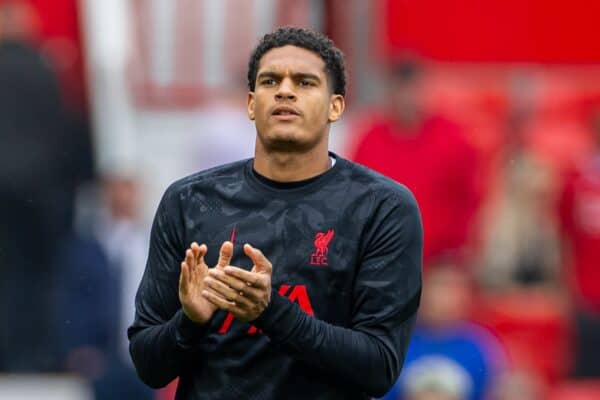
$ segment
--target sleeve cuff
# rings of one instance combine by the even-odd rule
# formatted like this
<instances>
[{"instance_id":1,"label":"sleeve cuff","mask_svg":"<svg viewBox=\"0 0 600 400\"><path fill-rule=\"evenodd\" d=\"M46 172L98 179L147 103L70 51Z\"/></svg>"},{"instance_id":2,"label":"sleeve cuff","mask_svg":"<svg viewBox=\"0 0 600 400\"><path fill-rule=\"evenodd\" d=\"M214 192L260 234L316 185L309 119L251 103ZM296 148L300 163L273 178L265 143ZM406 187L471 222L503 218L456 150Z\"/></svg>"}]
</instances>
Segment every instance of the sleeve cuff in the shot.
<instances>
[{"instance_id":1,"label":"sleeve cuff","mask_svg":"<svg viewBox=\"0 0 600 400\"><path fill-rule=\"evenodd\" d=\"M286 325L287 320L293 321L295 313L293 312L294 305L286 298L277 293L273 293L270 303L260 316L251 323L266 332L272 332L277 325L281 328Z\"/></svg>"},{"instance_id":2,"label":"sleeve cuff","mask_svg":"<svg viewBox=\"0 0 600 400\"><path fill-rule=\"evenodd\" d=\"M193 321L186 316L186 315L181 308L175 315L173 321L174 322L173 329L175 341L178 346L184 348L190 348L197 344L199 340L207 331L207 324L200 324Z\"/></svg>"}]
</instances>

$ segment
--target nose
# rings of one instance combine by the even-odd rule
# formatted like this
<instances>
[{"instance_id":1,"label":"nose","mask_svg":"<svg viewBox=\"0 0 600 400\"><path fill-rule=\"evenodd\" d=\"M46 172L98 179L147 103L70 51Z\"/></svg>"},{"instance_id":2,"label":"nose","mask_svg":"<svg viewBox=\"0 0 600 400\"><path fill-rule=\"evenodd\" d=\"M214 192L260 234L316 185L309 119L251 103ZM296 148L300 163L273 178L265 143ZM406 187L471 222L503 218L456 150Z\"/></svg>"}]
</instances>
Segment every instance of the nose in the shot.
<instances>
[{"instance_id":1,"label":"nose","mask_svg":"<svg viewBox=\"0 0 600 400\"><path fill-rule=\"evenodd\" d=\"M277 91L275 95L276 101L295 101L296 97L295 93L293 89L293 84L290 79L284 79L280 84Z\"/></svg>"}]
</instances>

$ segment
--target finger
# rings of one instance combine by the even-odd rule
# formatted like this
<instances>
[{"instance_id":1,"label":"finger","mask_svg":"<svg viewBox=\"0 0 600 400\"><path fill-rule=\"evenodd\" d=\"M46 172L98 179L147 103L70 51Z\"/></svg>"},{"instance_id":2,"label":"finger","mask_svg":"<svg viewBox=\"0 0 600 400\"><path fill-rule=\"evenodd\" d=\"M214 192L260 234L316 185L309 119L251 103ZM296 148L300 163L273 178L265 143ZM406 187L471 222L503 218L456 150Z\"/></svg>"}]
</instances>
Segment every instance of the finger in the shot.
<instances>
[{"instance_id":1,"label":"finger","mask_svg":"<svg viewBox=\"0 0 600 400\"><path fill-rule=\"evenodd\" d=\"M243 296L243 297L249 299L250 303L253 304L260 302L261 302L264 297L264 291L254 288L249 288L249 287L245 289L238 292Z\"/></svg>"},{"instance_id":2,"label":"finger","mask_svg":"<svg viewBox=\"0 0 600 400\"><path fill-rule=\"evenodd\" d=\"M255 302L260 301L264 296L264 292L265 288L258 288L249 286L247 282L238 279L234 277L228 276L219 270L215 269L211 269L208 274L211 278L221 282L225 285L230 288L237 293L241 293L241 295Z\"/></svg>"},{"instance_id":3,"label":"finger","mask_svg":"<svg viewBox=\"0 0 600 400\"><path fill-rule=\"evenodd\" d=\"M207 251L207 247L205 244L199 245L195 242L190 245L195 259L196 265L193 271L194 273L194 279L201 279L205 277L207 273L207 266L205 262L204 257Z\"/></svg>"},{"instance_id":4,"label":"finger","mask_svg":"<svg viewBox=\"0 0 600 400\"><path fill-rule=\"evenodd\" d=\"M192 253L193 266L190 271L191 279L196 281L198 273L197 269L198 263L198 251L199 245L195 242L193 242L190 246L189 250L190 249Z\"/></svg>"},{"instance_id":5,"label":"finger","mask_svg":"<svg viewBox=\"0 0 600 400\"><path fill-rule=\"evenodd\" d=\"M180 291L187 292L188 288L189 274L188 265L184 262L182 262L181 265L180 279L179 283Z\"/></svg>"},{"instance_id":6,"label":"finger","mask_svg":"<svg viewBox=\"0 0 600 400\"><path fill-rule=\"evenodd\" d=\"M204 280L205 285L213 290L224 298L231 301L235 302L236 299L239 295L239 291L235 290L221 281L218 280L211 277L206 277Z\"/></svg>"},{"instance_id":7,"label":"finger","mask_svg":"<svg viewBox=\"0 0 600 400\"><path fill-rule=\"evenodd\" d=\"M192 251L195 258L197 257L198 253L199 246L197 242L196 243L195 241L191 243L190 248Z\"/></svg>"},{"instance_id":8,"label":"finger","mask_svg":"<svg viewBox=\"0 0 600 400\"><path fill-rule=\"evenodd\" d=\"M244 250L245 254L249 257L257 268L257 271L261 272L272 273L272 264L264 255L259 249L255 248L249 244L244 244Z\"/></svg>"},{"instance_id":9,"label":"finger","mask_svg":"<svg viewBox=\"0 0 600 400\"><path fill-rule=\"evenodd\" d=\"M209 275L223 282L229 286L234 288L239 291L251 287L261 289L267 289L264 279L266 277L258 273L252 273L236 267L227 266L224 270L212 269L209 271ZM236 272L225 272L225 270L229 270L234 268ZM239 275L233 275L233 273L237 274Z\"/></svg>"},{"instance_id":10,"label":"finger","mask_svg":"<svg viewBox=\"0 0 600 400\"><path fill-rule=\"evenodd\" d=\"M199 278L199 273L200 275L201 271L199 271L198 264L195 257L194 252L192 248L189 248L186 252L186 256L185 261L188 267L189 277L189 282L197 282Z\"/></svg>"},{"instance_id":11,"label":"finger","mask_svg":"<svg viewBox=\"0 0 600 400\"><path fill-rule=\"evenodd\" d=\"M199 246L197 242L193 242L191 245L191 249L196 263L199 264L203 263L203 258L207 251L207 246L204 244L200 245Z\"/></svg>"},{"instance_id":12,"label":"finger","mask_svg":"<svg viewBox=\"0 0 600 400\"><path fill-rule=\"evenodd\" d=\"M257 272L246 271L246 270L236 267L231 266L227 266L224 270L225 276L231 278L235 278L243 282L248 286L265 289L268 287L265 276ZM226 283L230 282L227 279Z\"/></svg>"},{"instance_id":13,"label":"finger","mask_svg":"<svg viewBox=\"0 0 600 400\"><path fill-rule=\"evenodd\" d=\"M221 282L225 285L229 287L237 293L241 293L245 297L253 301L260 301L263 297L265 288L266 290L267 285L263 285L261 280L259 279L261 283L261 287L252 287L248 282L239 279L233 276L229 276L218 269L214 268L208 271L210 277ZM264 278L256 274L260 278Z\"/></svg>"},{"instance_id":14,"label":"finger","mask_svg":"<svg viewBox=\"0 0 600 400\"><path fill-rule=\"evenodd\" d=\"M185 261L189 267L193 268L195 266L195 262L192 250L191 249L187 249L185 255Z\"/></svg>"},{"instance_id":15,"label":"finger","mask_svg":"<svg viewBox=\"0 0 600 400\"><path fill-rule=\"evenodd\" d=\"M221 282L215 279L209 278L205 278L206 285L210 288L217 294L226 299L247 310L251 309L254 305L254 302L244 296L243 292L235 290Z\"/></svg>"},{"instance_id":16,"label":"finger","mask_svg":"<svg viewBox=\"0 0 600 400\"><path fill-rule=\"evenodd\" d=\"M231 302L217 295L213 292L206 289L202 291L202 295L210 302L222 310L231 311L236 308L235 302Z\"/></svg>"},{"instance_id":17,"label":"finger","mask_svg":"<svg viewBox=\"0 0 600 400\"><path fill-rule=\"evenodd\" d=\"M205 262L204 258L207 253L208 249L206 244L203 244L199 246L199 263L205 264Z\"/></svg>"},{"instance_id":18,"label":"finger","mask_svg":"<svg viewBox=\"0 0 600 400\"><path fill-rule=\"evenodd\" d=\"M223 268L228 265L230 264L232 258L233 252L233 244L229 241L225 241L222 245L220 249L219 259L217 265L217 267Z\"/></svg>"}]
</instances>

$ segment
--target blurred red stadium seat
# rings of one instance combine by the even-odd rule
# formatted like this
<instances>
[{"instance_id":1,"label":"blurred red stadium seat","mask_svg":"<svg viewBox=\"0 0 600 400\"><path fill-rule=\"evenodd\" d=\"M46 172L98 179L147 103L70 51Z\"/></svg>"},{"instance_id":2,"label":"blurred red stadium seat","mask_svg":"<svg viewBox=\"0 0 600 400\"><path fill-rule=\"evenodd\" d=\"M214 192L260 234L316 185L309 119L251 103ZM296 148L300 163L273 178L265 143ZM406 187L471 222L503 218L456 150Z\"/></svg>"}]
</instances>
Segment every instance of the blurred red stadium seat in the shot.
<instances>
[{"instance_id":1,"label":"blurred red stadium seat","mask_svg":"<svg viewBox=\"0 0 600 400\"><path fill-rule=\"evenodd\" d=\"M579 121L571 119L565 119L555 120L548 118L535 121L529 126L527 138L525 145L542 160L559 172L567 171L572 169L588 155L593 147L592 139L590 131Z\"/></svg>"},{"instance_id":2,"label":"blurred red stadium seat","mask_svg":"<svg viewBox=\"0 0 600 400\"><path fill-rule=\"evenodd\" d=\"M581 381L567 381L558 385L550 391L549 400L591 400L600 399L600 380L585 380Z\"/></svg>"},{"instance_id":3,"label":"blurred red stadium seat","mask_svg":"<svg viewBox=\"0 0 600 400\"><path fill-rule=\"evenodd\" d=\"M569 314L562 298L548 293L538 293L531 291L497 295L478 302L474 317L476 321L487 327L498 336L505 346L511 363L516 367L535 371L549 383L554 383L566 377L571 369L573 361L573 335Z\"/></svg>"}]
</instances>

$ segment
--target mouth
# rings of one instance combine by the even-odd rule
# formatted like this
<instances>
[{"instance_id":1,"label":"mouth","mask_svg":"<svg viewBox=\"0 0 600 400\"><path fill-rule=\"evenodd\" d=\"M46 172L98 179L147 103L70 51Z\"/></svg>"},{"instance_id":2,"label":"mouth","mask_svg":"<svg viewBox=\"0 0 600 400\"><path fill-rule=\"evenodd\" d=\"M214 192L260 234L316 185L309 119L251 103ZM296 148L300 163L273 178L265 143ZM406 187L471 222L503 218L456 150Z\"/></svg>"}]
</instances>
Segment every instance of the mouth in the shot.
<instances>
[{"instance_id":1,"label":"mouth","mask_svg":"<svg viewBox=\"0 0 600 400\"><path fill-rule=\"evenodd\" d=\"M295 109L291 107L281 106L276 108L272 111L271 115L276 119L280 121L290 121L300 117L300 113Z\"/></svg>"}]
</instances>

